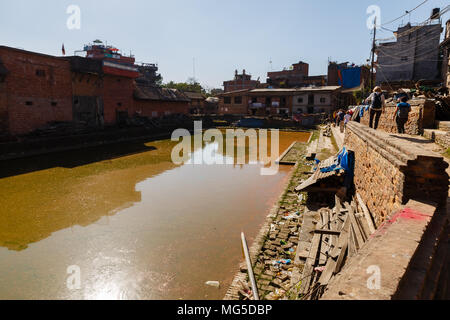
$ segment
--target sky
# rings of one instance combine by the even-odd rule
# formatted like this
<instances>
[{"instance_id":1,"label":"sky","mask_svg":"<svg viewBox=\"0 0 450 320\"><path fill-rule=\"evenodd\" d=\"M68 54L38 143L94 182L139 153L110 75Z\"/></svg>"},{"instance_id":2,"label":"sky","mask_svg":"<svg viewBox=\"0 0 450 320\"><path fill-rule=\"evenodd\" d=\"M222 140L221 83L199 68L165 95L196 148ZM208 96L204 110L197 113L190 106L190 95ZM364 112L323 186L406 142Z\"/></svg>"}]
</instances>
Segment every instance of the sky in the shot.
<instances>
[{"instance_id":1,"label":"sky","mask_svg":"<svg viewBox=\"0 0 450 320\"><path fill-rule=\"evenodd\" d=\"M166 0L162 1L144 0L97 0L93 1L83 0L18 0L12 1L0 0L0 45L4 45L59 56L63 42L68 56L96 39L100 39L128 54L132 52L138 62L157 63L164 82L183 82L194 76L206 88L222 88L223 81L233 79L235 70L243 70L265 83L268 71L282 70L301 60L310 64L310 75L327 74L328 60L364 64L370 55L372 35L367 26L368 15L367 8L372 5L379 5L382 23L391 21L425 0L313 0L220 0ZM394 30L401 24L422 22L430 16L432 8L449 5L448 0L429 0L424 5L404 18L384 27ZM68 29L67 22L73 15L66 11L71 4L80 8L80 28ZM392 37L392 32L381 29L377 31L380 38ZM443 21L450 18L448 13Z\"/></svg>"}]
</instances>

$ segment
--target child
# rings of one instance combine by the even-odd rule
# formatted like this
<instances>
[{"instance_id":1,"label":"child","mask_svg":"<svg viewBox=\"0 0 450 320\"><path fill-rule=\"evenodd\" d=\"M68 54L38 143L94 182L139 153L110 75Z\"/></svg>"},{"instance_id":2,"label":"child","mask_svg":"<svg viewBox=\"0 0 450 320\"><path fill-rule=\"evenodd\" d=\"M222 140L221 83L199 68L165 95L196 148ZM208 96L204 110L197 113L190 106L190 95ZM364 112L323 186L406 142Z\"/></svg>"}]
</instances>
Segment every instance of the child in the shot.
<instances>
[{"instance_id":1,"label":"child","mask_svg":"<svg viewBox=\"0 0 450 320\"><path fill-rule=\"evenodd\" d=\"M396 121L399 135L400 134L404 134L405 132L404 126L408 120L409 112L411 112L411 105L407 103L408 99L405 95L404 97L401 98L401 102L397 105L394 115L394 120L396 117Z\"/></svg>"}]
</instances>

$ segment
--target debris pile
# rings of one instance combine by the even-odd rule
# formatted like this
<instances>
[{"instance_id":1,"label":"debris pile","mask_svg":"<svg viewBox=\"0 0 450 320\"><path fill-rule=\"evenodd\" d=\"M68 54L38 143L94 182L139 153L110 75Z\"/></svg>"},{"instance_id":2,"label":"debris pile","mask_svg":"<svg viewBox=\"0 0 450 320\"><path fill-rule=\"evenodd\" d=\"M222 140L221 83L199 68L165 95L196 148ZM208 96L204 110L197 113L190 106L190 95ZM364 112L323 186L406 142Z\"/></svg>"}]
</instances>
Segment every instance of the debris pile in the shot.
<instances>
[{"instance_id":1,"label":"debris pile","mask_svg":"<svg viewBox=\"0 0 450 320\"><path fill-rule=\"evenodd\" d=\"M358 193L351 203L346 202L343 206L337 196L336 199L336 205L333 209L323 208L319 210L319 214L320 218L313 231L313 235L309 250L302 252L298 252L297 256L305 261L302 272L300 286L297 293L300 299L309 300L315 300L320 298L323 294L329 282L335 274L339 273L346 261L357 253L358 251L375 231L373 219L369 211Z\"/></svg>"}]
</instances>

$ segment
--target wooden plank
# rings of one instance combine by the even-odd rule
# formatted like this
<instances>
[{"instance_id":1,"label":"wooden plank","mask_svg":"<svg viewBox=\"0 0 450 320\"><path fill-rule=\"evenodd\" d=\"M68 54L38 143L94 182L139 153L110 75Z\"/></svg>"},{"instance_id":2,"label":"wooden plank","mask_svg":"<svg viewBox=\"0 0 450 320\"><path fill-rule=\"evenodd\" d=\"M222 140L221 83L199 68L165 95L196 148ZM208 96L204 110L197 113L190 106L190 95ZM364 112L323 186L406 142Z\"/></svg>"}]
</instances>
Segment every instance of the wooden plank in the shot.
<instances>
[{"instance_id":1,"label":"wooden plank","mask_svg":"<svg viewBox=\"0 0 450 320\"><path fill-rule=\"evenodd\" d=\"M369 228L370 234L373 234L376 230L375 226L373 222L373 219L370 213L370 212L359 194L360 193L356 193L356 196L359 203L363 211L364 216L367 222Z\"/></svg>"},{"instance_id":2,"label":"wooden plank","mask_svg":"<svg viewBox=\"0 0 450 320\"><path fill-rule=\"evenodd\" d=\"M351 224L352 225L356 242L355 244L359 245L360 248L364 243L364 240L360 229L355 217L353 209L347 202L345 205L349 210L349 214L348 212L350 218Z\"/></svg>"},{"instance_id":3,"label":"wooden plank","mask_svg":"<svg viewBox=\"0 0 450 320\"><path fill-rule=\"evenodd\" d=\"M323 229L317 229L313 231L315 232L314 233L325 235L339 235L342 233L339 231Z\"/></svg>"},{"instance_id":4,"label":"wooden plank","mask_svg":"<svg viewBox=\"0 0 450 320\"><path fill-rule=\"evenodd\" d=\"M361 213L360 212L356 218L364 237L364 239L365 243L368 239L370 235L370 231L366 221L363 214Z\"/></svg>"},{"instance_id":5,"label":"wooden plank","mask_svg":"<svg viewBox=\"0 0 450 320\"><path fill-rule=\"evenodd\" d=\"M348 238L349 229L350 225L350 221L348 217L346 217L343 226L341 230L341 233L337 241L337 243L336 247L332 250L331 255L332 258L337 259L340 253L340 249L344 246L344 244L348 242L347 238Z\"/></svg>"},{"instance_id":6,"label":"wooden plank","mask_svg":"<svg viewBox=\"0 0 450 320\"><path fill-rule=\"evenodd\" d=\"M347 253L348 247L348 237L345 237L344 240L345 242L339 253L339 255L336 261L336 263L334 273L335 274L339 273L341 270L343 265L344 259Z\"/></svg>"},{"instance_id":7,"label":"wooden plank","mask_svg":"<svg viewBox=\"0 0 450 320\"><path fill-rule=\"evenodd\" d=\"M339 198L336 194L335 196L335 205L336 213L338 216L341 212L342 206Z\"/></svg>"},{"instance_id":8,"label":"wooden plank","mask_svg":"<svg viewBox=\"0 0 450 320\"><path fill-rule=\"evenodd\" d=\"M319 284L322 285L327 285L333 275L336 268L336 260L335 260L331 258L328 260L324 270L321 275L318 281Z\"/></svg>"},{"instance_id":9,"label":"wooden plank","mask_svg":"<svg viewBox=\"0 0 450 320\"><path fill-rule=\"evenodd\" d=\"M299 293L304 295L304 294L308 293L309 289L310 289L311 281L318 254L320 248L321 236L320 234L314 234L311 244L311 248L309 252L309 256L306 261L302 274L301 278L302 280L300 288Z\"/></svg>"}]
</instances>

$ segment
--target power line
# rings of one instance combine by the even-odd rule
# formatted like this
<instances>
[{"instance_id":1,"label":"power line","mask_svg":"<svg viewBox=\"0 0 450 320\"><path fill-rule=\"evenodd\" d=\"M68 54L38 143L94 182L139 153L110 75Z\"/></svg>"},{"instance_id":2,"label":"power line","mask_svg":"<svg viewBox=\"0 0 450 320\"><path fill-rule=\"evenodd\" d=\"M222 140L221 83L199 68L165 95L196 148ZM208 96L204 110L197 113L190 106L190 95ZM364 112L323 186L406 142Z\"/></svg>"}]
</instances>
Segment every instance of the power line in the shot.
<instances>
[{"instance_id":1,"label":"power line","mask_svg":"<svg viewBox=\"0 0 450 320\"><path fill-rule=\"evenodd\" d=\"M406 11L406 13L399 17L393 20L386 23L384 23L380 26L384 26L392 23L399 20L400 19L406 16L417 9L423 5L430 0L426 0L424 1L420 4L414 8L408 11Z\"/></svg>"},{"instance_id":2,"label":"power line","mask_svg":"<svg viewBox=\"0 0 450 320\"><path fill-rule=\"evenodd\" d=\"M441 17L450 10L450 5L447 5L444 9L434 16L427 19L421 23L414 27L401 33L398 33L396 37L392 37L383 39L377 39L377 41L388 41L398 39L402 37L410 34L423 27L427 25L433 20L437 19Z\"/></svg>"}]
</instances>

